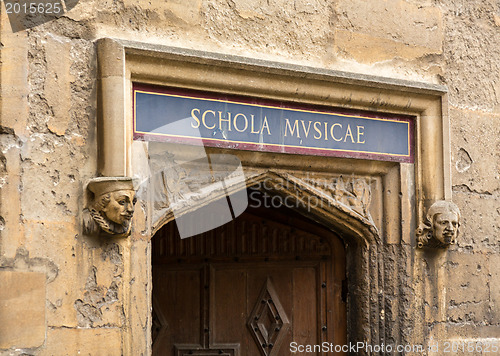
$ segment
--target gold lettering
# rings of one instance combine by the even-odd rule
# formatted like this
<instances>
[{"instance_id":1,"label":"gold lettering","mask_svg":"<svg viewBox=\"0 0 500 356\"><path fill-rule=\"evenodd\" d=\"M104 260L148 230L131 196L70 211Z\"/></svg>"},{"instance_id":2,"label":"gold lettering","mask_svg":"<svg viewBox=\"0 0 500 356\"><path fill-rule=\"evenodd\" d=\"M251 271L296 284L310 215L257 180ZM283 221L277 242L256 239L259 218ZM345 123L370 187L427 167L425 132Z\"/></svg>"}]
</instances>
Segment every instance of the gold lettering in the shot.
<instances>
[{"instance_id":1,"label":"gold lettering","mask_svg":"<svg viewBox=\"0 0 500 356\"><path fill-rule=\"evenodd\" d=\"M209 127L206 122L206 117L207 113L212 113L214 116L215 118L215 112L211 110L207 110L203 113L202 117L202 121L204 126L208 129L213 129L217 126L216 125L214 122L213 126Z\"/></svg>"},{"instance_id":2,"label":"gold lettering","mask_svg":"<svg viewBox=\"0 0 500 356\"><path fill-rule=\"evenodd\" d=\"M318 121L316 121L315 123L314 121L313 127L315 131L319 134L318 138L315 133L314 138L315 139L321 139L322 135L321 131L320 130L317 126L318 123L318 125L322 124Z\"/></svg>"},{"instance_id":3,"label":"gold lettering","mask_svg":"<svg viewBox=\"0 0 500 356\"><path fill-rule=\"evenodd\" d=\"M285 132L284 136L287 136L287 129L288 127L292 136L297 128L297 138L300 138L299 128L298 125L298 121L296 120L292 130L289 120L286 117L285 119L286 121Z\"/></svg>"},{"instance_id":4,"label":"gold lettering","mask_svg":"<svg viewBox=\"0 0 500 356\"><path fill-rule=\"evenodd\" d=\"M327 127L328 123L326 122L324 123L325 127L325 140L328 140Z\"/></svg>"},{"instance_id":5,"label":"gold lettering","mask_svg":"<svg viewBox=\"0 0 500 356\"><path fill-rule=\"evenodd\" d=\"M254 131L254 116L252 113L251 118L251 133L260 133L260 131Z\"/></svg>"},{"instance_id":6,"label":"gold lettering","mask_svg":"<svg viewBox=\"0 0 500 356\"><path fill-rule=\"evenodd\" d=\"M231 113L229 112L227 112L228 118L226 119L222 117L222 113L220 111L219 114L219 129L222 130L223 130L222 122L227 122L228 124L228 131L231 131Z\"/></svg>"},{"instance_id":7,"label":"gold lettering","mask_svg":"<svg viewBox=\"0 0 500 356\"><path fill-rule=\"evenodd\" d=\"M364 144L365 142L364 137L362 142L361 140L360 142L360 136L364 136L364 126L357 126L357 143L359 143ZM362 129L363 131L359 130Z\"/></svg>"},{"instance_id":8,"label":"gold lettering","mask_svg":"<svg viewBox=\"0 0 500 356\"><path fill-rule=\"evenodd\" d=\"M269 136L270 135L271 135L269 128L268 121L267 122L267 118L265 115L264 120L261 131L262 133L264 130L264 128L266 128Z\"/></svg>"},{"instance_id":9,"label":"gold lettering","mask_svg":"<svg viewBox=\"0 0 500 356\"><path fill-rule=\"evenodd\" d=\"M301 120L302 125L305 135L306 139L308 136L308 134L310 130L311 122L310 120L309 122L309 126L308 124L307 131L304 124L304 122L305 121Z\"/></svg>"},{"instance_id":10,"label":"gold lettering","mask_svg":"<svg viewBox=\"0 0 500 356\"><path fill-rule=\"evenodd\" d=\"M195 115L195 111L197 111L199 115L200 111L200 110L196 108L193 108L191 112L191 116L196 122L197 123L192 122L191 124L192 128L199 128L200 124L200 119Z\"/></svg>"},{"instance_id":11,"label":"gold lettering","mask_svg":"<svg viewBox=\"0 0 500 356\"><path fill-rule=\"evenodd\" d=\"M233 124L235 128L238 132L244 132L248 127L248 121L245 115L241 113L238 113L234 118L234 122ZM244 118L245 123L245 127L244 128L240 130L237 125L237 120L240 116Z\"/></svg>"},{"instance_id":12,"label":"gold lettering","mask_svg":"<svg viewBox=\"0 0 500 356\"><path fill-rule=\"evenodd\" d=\"M350 125L348 125L347 128L346 134L344 140L345 143L346 141L348 136L350 136L352 143L355 143L351 130Z\"/></svg>"},{"instance_id":13,"label":"gold lettering","mask_svg":"<svg viewBox=\"0 0 500 356\"><path fill-rule=\"evenodd\" d=\"M342 129L342 125L340 123L336 123L331 126L330 133L333 139L338 142L343 140L342 139L342 138L337 139L334 135L334 130L335 126L339 126L340 128L341 129Z\"/></svg>"}]
</instances>

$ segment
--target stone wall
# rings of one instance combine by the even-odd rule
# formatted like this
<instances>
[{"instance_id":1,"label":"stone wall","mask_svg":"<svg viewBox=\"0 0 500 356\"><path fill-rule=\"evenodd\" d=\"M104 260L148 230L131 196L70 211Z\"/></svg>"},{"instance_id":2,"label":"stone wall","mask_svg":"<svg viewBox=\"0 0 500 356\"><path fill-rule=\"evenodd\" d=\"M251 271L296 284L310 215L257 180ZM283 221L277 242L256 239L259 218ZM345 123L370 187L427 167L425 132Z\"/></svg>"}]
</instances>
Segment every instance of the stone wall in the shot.
<instances>
[{"instance_id":1,"label":"stone wall","mask_svg":"<svg viewBox=\"0 0 500 356\"><path fill-rule=\"evenodd\" d=\"M500 338L500 118L500 6L496 0L175 0L168 1L126 0L80 0L72 10L60 18L24 31L12 32L4 4L1 9L0 56L1 71L0 182L0 302L0 346L0 353L48 355L85 353L95 355L128 353L128 331L147 328L146 316L133 326L127 316L134 312L125 303L124 283L133 284L125 254L130 248L147 258L147 243L96 239L81 236L81 208L86 200L83 183L97 174L96 106L97 100L96 38L111 37L372 75L447 85L451 139L453 198L463 213L459 243L439 258L431 253L419 254L412 263L419 265L414 275L402 276L403 284L416 285L408 294L425 301L415 315L408 314L418 325L410 339L419 344L432 337L436 340ZM429 300L433 287L440 290L440 298ZM149 302L137 299L137 305Z\"/></svg>"}]
</instances>

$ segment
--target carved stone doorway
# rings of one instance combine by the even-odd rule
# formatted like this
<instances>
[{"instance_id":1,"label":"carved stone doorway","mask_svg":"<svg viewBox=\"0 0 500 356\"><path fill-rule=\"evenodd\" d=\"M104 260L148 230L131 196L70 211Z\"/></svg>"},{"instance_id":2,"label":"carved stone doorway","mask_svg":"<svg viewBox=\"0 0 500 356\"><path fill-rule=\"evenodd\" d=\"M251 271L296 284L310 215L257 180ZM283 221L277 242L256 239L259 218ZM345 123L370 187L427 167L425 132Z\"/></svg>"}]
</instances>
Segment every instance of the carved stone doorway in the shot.
<instances>
[{"instance_id":1,"label":"carved stone doorway","mask_svg":"<svg viewBox=\"0 0 500 356\"><path fill-rule=\"evenodd\" d=\"M250 207L244 213L230 223L208 232L184 240L180 239L174 222L167 224L156 233L153 239L153 325L152 334L154 355L274 355L289 355L291 342L301 345L318 345L324 342L340 345L346 344L346 305L342 287L345 276L345 247L337 235L290 209L282 207Z\"/></svg>"}]
</instances>

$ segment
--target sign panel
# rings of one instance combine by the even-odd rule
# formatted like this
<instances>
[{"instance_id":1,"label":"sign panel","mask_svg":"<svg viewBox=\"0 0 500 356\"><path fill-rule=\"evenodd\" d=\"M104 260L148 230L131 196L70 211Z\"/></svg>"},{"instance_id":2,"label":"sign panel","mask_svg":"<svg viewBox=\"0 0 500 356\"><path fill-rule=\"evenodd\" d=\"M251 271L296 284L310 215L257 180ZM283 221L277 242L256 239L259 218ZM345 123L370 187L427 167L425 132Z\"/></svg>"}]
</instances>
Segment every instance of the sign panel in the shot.
<instances>
[{"instance_id":1,"label":"sign panel","mask_svg":"<svg viewBox=\"0 0 500 356\"><path fill-rule=\"evenodd\" d=\"M370 159L406 162L413 162L413 121L411 117L390 116L382 117L375 114L355 114L339 112L323 107L301 105L242 97L226 96L211 93L133 85L134 105L134 139L173 142L246 150Z\"/></svg>"}]
</instances>

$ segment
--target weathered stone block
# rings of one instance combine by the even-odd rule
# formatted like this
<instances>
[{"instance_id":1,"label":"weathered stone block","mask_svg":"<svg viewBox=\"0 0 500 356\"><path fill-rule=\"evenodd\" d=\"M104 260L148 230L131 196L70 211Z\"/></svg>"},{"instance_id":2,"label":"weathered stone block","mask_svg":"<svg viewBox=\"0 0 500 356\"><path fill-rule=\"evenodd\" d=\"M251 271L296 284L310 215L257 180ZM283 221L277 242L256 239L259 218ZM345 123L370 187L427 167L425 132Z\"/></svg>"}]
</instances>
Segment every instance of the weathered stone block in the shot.
<instances>
[{"instance_id":1,"label":"weathered stone block","mask_svg":"<svg viewBox=\"0 0 500 356\"><path fill-rule=\"evenodd\" d=\"M265 10L268 4L268 2L264 0L234 0L230 1L238 13L241 17L246 19L251 18L265 18Z\"/></svg>"},{"instance_id":2,"label":"weathered stone block","mask_svg":"<svg viewBox=\"0 0 500 356\"><path fill-rule=\"evenodd\" d=\"M18 223L21 212L19 191L20 177L20 163L18 151L13 147L4 154L6 170L3 173L2 182L0 189L0 196L1 200L0 207L0 214L5 222L2 230L0 230L0 249L5 257L12 258L15 256L17 248L21 245L24 237L24 227Z\"/></svg>"},{"instance_id":3,"label":"weathered stone block","mask_svg":"<svg viewBox=\"0 0 500 356\"><path fill-rule=\"evenodd\" d=\"M491 322L491 317L489 314L490 303L486 301L485 302L471 303L466 303L460 304L450 303L448 307L447 314L447 321L455 323L472 323Z\"/></svg>"},{"instance_id":4,"label":"weathered stone block","mask_svg":"<svg viewBox=\"0 0 500 356\"><path fill-rule=\"evenodd\" d=\"M452 159L452 181L454 186L467 191L489 194L494 193L500 186L500 161L497 154L500 150L500 118L498 115L485 113L463 109L450 108L450 118L452 137L451 147Z\"/></svg>"},{"instance_id":5,"label":"weathered stone block","mask_svg":"<svg viewBox=\"0 0 500 356\"><path fill-rule=\"evenodd\" d=\"M77 292L72 294L73 300L71 301L76 314L78 327L110 327L121 326L123 322L123 265L121 248L118 244L102 242L98 249L82 250L77 253L77 262L80 267L80 274L82 278L76 286Z\"/></svg>"},{"instance_id":6,"label":"weathered stone block","mask_svg":"<svg viewBox=\"0 0 500 356\"><path fill-rule=\"evenodd\" d=\"M96 241L95 245L78 236L75 223L43 221L26 221L26 228L27 239L26 246L30 249L33 260L41 260L42 256L49 259L58 269L57 273L52 273L47 285L47 326L52 327L66 327L87 326L100 327L121 326L123 321L123 285L122 281L123 275L122 247L115 243L106 243L106 241ZM32 267L43 271L43 264Z\"/></svg>"},{"instance_id":7,"label":"weathered stone block","mask_svg":"<svg viewBox=\"0 0 500 356\"><path fill-rule=\"evenodd\" d=\"M66 12L64 16L69 18L77 22L82 22L94 18L96 14L96 10L95 6L96 0L91 1L69 0L76 4L71 10ZM68 7L68 5L65 6Z\"/></svg>"},{"instance_id":8,"label":"weathered stone block","mask_svg":"<svg viewBox=\"0 0 500 356\"><path fill-rule=\"evenodd\" d=\"M461 210L461 220L460 233L457 239L457 246L461 249L472 250L475 252L500 252L500 241L498 237L500 229L500 201L496 195L478 194L455 189L453 196L454 202L458 205Z\"/></svg>"},{"instance_id":9,"label":"weathered stone block","mask_svg":"<svg viewBox=\"0 0 500 356\"><path fill-rule=\"evenodd\" d=\"M175 19L179 22L193 25L199 23L201 16L200 12L202 0L185 1L181 0L165 1L141 1L125 0L124 3L126 7L139 6L143 11L150 10L159 14L163 14L164 18Z\"/></svg>"},{"instance_id":10,"label":"weathered stone block","mask_svg":"<svg viewBox=\"0 0 500 356\"><path fill-rule=\"evenodd\" d=\"M109 356L116 355L118 356L123 354L121 347L121 336L120 329L69 329L66 328L62 329L50 329L47 334L47 347L40 351L40 355L45 355L49 356L56 355L96 355Z\"/></svg>"},{"instance_id":11,"label":"weathered stone block","mask_svg":"<svg viewBox=\"0 0 500 356\"><path fill-rule=\"evenodd\" d=\"M47 127L55 134L61 136L65 134L70 121L71 100L63 93L71 93L71 83L74 79L70 73L71 57L70 55L71 45L69 40L57 39L53 37L48 37L45 44L46 50L46 55L47 67L49 68L46 79L45 92L45 98L53 113L53 117L47 122Z\"/></svg>"},{"instance_id":12,"label":"weathered stone block","mask_svg":"<svg viewBox=\"0 0 500 356\"><path fill-rule=\"evenodd\" d=\"M478 341L486 339L496 339L497 345L500 349L500 326L496 325L490 325L492 326L485 325L481 326L475 325L471 323L465 324L447 324L446 329L449 340L457 340Z\"/></svg>"},{"instance_id":13,"label":"weathered stone block","mask_svg":"<svg viewBox=\"0 0 500 356\"><path fill-rule=\"evenodd\" d=\"M344 54L360 62L371 63L392 59L397 57L409 60L432 54L442 54L443 32L442 17L439 9L431 6L424 7L401 0L376 1L360 0L340 0L337 5L338 22L336 26L334 42L335 47L340 54Z\"/></svg>"},{"instance_id":14,"label":"weathered stone block","mask_svg":"<svg viewBox=\"0 0 500 356\"><path fill-rule=\"evenodd\" d=\"M72 198L81 194L81 183L78 179L80 174L78 165L74 164L80 156L75 154L75 152L65 139L51 134L33 136L25 144L21 152L22 161L21 168L21 183L22 187L21 200L21 206L23 217L28 220L64 221L71 222L75 220L76 213L79 208L77 200ZM59 157L75 157L70 161Z\"/></svg>"},{"instance_id":15,"label":"weathered stone block","mask_svg":"<svg viewBox=\"0 0 500 356\"><path fill-rule=\"evenodd\" d=\"M500 38L494 15L498 15L498 2L494 0L470 0L466 2L456 1L446 1L441 8L446 11L445 22L445 45L444 55L446 71L446 82L450 94L449 99L451 104L456 107L500 113L500 96L498 74L500 70Z\"/></svg>"},{"instance_id":16,"label":"weathered stone block","mask_svg":"<svg viewBox=\"0 0 500 356\"><path fill-rule=\"evenodd\" d=\"M488 302L490 294L488 286L489 262L486 254L473 254L454 251L450 251L448 257L448 261L445 265L447 269L446 297L449 309L472 303L478 304ZM484 314L481 316L484 318Z\"/></svg>"},{"instance_id":17,"label":"weathered stone block","mask_svg":"<svg viewBox=\"0 0 500 356\"><path fill-rule=\"evenodd\" d=\"M135 334L131 335L132 340L136 350L146 350L150 347L147 343L146 331L150 326L150 321L143 317L152 308L151 299L141 298L134 298L132 302L126 295L126 300L124 304L124 309L128 319L128 325L139 331ZM130 264L130 276L144 276L150 273L147 266L151 257L151 244L147 241L139 240L134 243L132 250L132 254L134 257L127 262ZM142 277L132 279L128 287L131 296L137 293L141 293L150 292L151 285Z\"/></svg>"},{"instance_id":18,"label":"weathered stone block","mask_svg":"<svg viewBox=\"0 0 500 356\"><path fill-rule=\"evenodd\" d=\"M449 323L447 324L439 323L432 326L426 349L429 351L428 356L438 356L450 354L464 356L468 355L472 356L487 355L492 355L497 354L491 346L494 342L500 349L500 326L478 325L471 323ZM487 342L490 345L489 352L484 352L484 346ZM470 346L470 350L466 349Z\"/></svg>"},{"instance_id":19,"label":"weathered stone block","mask_svg":"<svg viewBox=\"0 0 500 356\"><path fill-rule=\"evenodd\" d=\"M323 3L321 0L295 0L294 2L294 6L295 10L299 13L313 14L318 12L322 9Z\"/></svg>"},{"instance_id":20,"label":"weathered stone block","mask_svg":"<svg viewBox=\"0 0 500 356\"><path fill-rule=\"evenodd\" d=\"M277 55L282 58L293 57L294 61L307 62L311 66L311 59L325 56L327 46L331 43L332 31L331 21L333 14L333 7L331 3L312 1L297 1L293 2L284 0L264 1L247 1L237 0L228 2L210 1L204 1L202 5L203 22L203 35L222 44L223 52L241 53L258 53L257 57L264 58ZM213 42L204 41L203 46L208 50L220 51L221 47Z\"/></svg>"},{"instance_id":21,"label":"weathered stone block","mask_svg":"<svg viewBox=\"0 0 500 356\"><path fill-rule=\"evenodd\" d=\"M489 261L490 263L489 272L490 270L490 279L489 283L490 293L490 305L492 313L492 320L500 320L500 267L500 255L496 254L497 255L490 255Z\"/></svg>"},{"instance_id":22,"label":"weathered stone block","mask_svg":"<svg viewBox=\"0 0 500 356\"><path fill-rule=\"evenodd\" d=\"M44 343L45 337L45 296L46 292L45 287L46 277L44 273L26 272L0 271L0 349L6 349L14 347L19 348L32 348L40 346Z\"/></svg>"},{"instance_id":23,"label":"weathered stone block","mask_svg":"<svg viewBox=\"0 0 500 356\"><path fill-rule=\"evenodd\" d=\"M79 272L79 268L81 259L76 258L76 241L75 236L77 233L75 223L43 221L26 221L26 246L30 251L32 258L47 258L58 267L58 273L52 277L47 285L47 326L56 326L73 327L77 325L76 318L76 311L73 306L74 301L77 297L78 287L83 284L85 279Z\"/></svg>"},{"instance_id":24,"label":"weathered stone block","mask_svg":"<svg viewBox=\"0 0 500 356\"><path fill-rule=\"evenodd\" d=\"M2 64L0 67L2 81L1 90L1 101L0 101L2 116L2 126L12 128L18 136L26 133L26 122L28 114L28 96L29 92L28 81L28 44L26 32L22 31L16 33L12 33L6 11L2 11L1 16L2 29L1 30L1 50Z\"/></svg>"}]
</instances>

